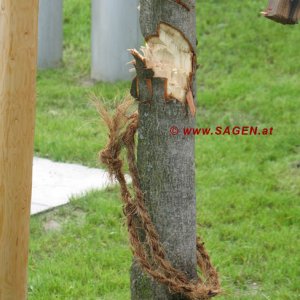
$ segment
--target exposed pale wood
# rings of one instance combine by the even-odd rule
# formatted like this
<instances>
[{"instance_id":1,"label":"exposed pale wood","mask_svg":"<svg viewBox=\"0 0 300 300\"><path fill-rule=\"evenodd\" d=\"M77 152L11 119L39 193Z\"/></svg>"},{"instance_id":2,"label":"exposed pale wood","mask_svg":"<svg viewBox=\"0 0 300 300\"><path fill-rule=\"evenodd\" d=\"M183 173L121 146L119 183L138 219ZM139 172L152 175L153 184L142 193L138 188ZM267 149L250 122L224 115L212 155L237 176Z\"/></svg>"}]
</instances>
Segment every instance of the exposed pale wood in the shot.
<instances>
[{"instance_id":1,"label":"exposed pale wood","mask_svg":"<svg viewBox=\"0 0 300 300\"><path fill-rule=\"evenodd\" d=\"M146 66L154 71L154 77L165 78L167 79L167 94L169 99L176 99L182 102L186 102L186 96L187 92L190 88L190 78L193 71L193 54L192 49L189 43L181 33L173 27L163 23L160 23L158 30L158 36L154 36L149 38L146 43L146 46L142 48L145 60Z\"/></svg>"},{"instance_id":2,"label":"exposed pale wood","mask_svg":"<svg viewBox=\"0 0 300 300\"><path fill-rule=\"evenodd\" d=\"M37 46L37 32L38 4L37 0L0 0L0 300L21 300L26 299L27 285L27 273L29 226L31 190L35 105L35 89Z\"/></svg>"}]
</instances>

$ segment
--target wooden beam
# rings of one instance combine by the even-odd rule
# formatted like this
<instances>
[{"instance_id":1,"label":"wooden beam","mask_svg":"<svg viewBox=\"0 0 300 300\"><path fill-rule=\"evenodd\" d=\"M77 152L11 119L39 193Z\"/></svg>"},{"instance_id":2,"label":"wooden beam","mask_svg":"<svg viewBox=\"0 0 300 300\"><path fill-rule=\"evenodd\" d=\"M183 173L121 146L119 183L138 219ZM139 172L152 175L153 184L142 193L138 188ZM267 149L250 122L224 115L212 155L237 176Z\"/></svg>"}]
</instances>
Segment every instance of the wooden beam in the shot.
<instances>
[{"instance_id":1,"label":"wooden beam","mask_svg":"<svg viewBox=\"0 0 300 300\"><path fill-rule=\"evenodd\" d=\"M31 189L35 109L35 87L36 75L37 39L38 0L0 0L0 300L22 300L27 298L27 272L29 229Z\"/></svg>"}]
</instances>

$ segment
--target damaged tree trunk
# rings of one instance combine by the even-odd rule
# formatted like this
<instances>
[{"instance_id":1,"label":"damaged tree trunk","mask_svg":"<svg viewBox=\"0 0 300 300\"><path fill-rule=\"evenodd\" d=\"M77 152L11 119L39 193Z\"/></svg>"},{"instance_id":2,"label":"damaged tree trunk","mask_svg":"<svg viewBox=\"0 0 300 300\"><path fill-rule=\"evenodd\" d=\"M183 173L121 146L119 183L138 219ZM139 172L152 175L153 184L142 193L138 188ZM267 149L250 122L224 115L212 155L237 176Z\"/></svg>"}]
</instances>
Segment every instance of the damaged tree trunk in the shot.
<instances>
[{"instance_id":1,"label":"damaged tree trunk","mask_svg":"<svg viewBox=\"0 0 300 300\"><path fill-rule=\"evenodd\" d=\"M137 160L141 187L144 194L145 202L169 259L173 266L187 274L188 278L192 280L197 278L196 265L196 210L195 187L194 136L183 136L182 129L186 127L194 127L194 99L196 95L195 85L196 55L196 37L195 0L141 0L140 13L141 29L147 45L142 50L142 54L136 51L132 51L135 61L137 76L133 82L131 92L139 102L138 155ZM142 272L138 263L134 261L131 273L131 286L132 300L187 299L184 295L173 295L168 288L158 283Z\"/></svg>"}]
</instances>

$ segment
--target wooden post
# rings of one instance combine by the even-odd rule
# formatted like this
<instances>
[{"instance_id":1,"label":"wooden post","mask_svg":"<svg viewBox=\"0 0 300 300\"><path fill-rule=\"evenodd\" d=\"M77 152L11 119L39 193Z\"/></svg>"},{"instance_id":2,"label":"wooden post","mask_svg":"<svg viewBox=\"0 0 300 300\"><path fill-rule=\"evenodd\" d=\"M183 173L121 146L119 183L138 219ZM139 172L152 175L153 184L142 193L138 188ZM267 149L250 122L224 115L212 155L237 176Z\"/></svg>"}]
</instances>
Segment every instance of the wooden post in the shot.
<instances>
[{"instance_id":1,"label":"wooden post","mask_svg":"<svg viewBox=\"0 0 300 300\"><path fill-rule=\"evenodd\" d=\"M92 0L92 60L91 77L96 80L109 82L113 82L119 80L128 80L132 77L128 70L132 67L126 64L133 59L128 51L129 48L139 48L142 38L140 31L138 8L139 0Z\"/></svg>"},{"instance_id":2,"label":"wooden post","mask_svg":"<svg viewBox=\"0 0 300 300\"><path fill-rule=\"evenodd\" d=\"M27 289L27 270L31 189L35 108L35 88L36 74L37 40L38 0L0 0L0 300L21 300L26 299Z\"/></svg>"},{"instance_id":3,"label":"wooden post","mask_svg":"<svg viewBox=\"0 0 300 300\"><path fill-rule=\"evenodd\" d=\"M61 64L62 60L63 46L63 4L62 0L40 0L39 6L38 47L38 68L41 69L53 68L57 67Z\"/></svg>"}]
</instances>

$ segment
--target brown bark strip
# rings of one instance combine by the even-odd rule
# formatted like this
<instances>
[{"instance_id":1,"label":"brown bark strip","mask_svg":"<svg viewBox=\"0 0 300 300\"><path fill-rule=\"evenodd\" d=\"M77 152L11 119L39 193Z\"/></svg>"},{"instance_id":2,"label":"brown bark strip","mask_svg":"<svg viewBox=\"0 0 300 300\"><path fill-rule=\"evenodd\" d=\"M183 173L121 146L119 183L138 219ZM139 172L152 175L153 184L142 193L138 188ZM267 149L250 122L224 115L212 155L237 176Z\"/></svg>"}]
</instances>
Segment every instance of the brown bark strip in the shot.
<instances>
[{"instance_id":1,"label":"brown bark strip","mask_svg":"<svg viewBox=\"0 0 300 300\"><path fill-rule=\"evenodd\" d=\"M196 111L196 109L194 101L193 95L191 90L189 90L187 94L187 98L186 96L188 106L189 106L190 111L193 117L195 117Z\"/></svg>"},{"instance_id":2,"label":"brown bark strip","mask_svg":"<svg viewBox=\"0 0 300 300\"><path fill-rule=\"evenodd\" d=\"M141 100L146 101L151 101L152 99L153 94L152 85L152 81L154 74L153 70L151 68L147 68L147 66L144 58L135 50L130 50L131 53L135 59L133 63L136 69L137 75L132 82L131 89L131 94L136 100L141 101L140 96L140 87L146 86L147 88L147 95Z\"/></svg>"},{"instance_id":3,"label":"brown bark strip","mask_svg":"<svg viewBox=\"0 0 300 300\"><path fill-rule=\"evenodd\" d=\"M182 0L175 0L176 3L180 5L188 11L190 11L190 10L189 6L185 3L182 2Z\"/></svg>"},{"instance_id":4,"label":"brown bark strip","mask_svg":"<svg viewBox=\"0 0 300 300\"><path fill-rule=\"evenodd\" d=\"M106 165L111 175L117 179L120 185L123 204L123 210L126 217L130 241L133 253L143 270L158 282L165 285L174 293L179 293L193 300L203 300L212 298L220 293L220 286L218 274L213 266L201 240L197 237L197 262L203 276L197 280L189 280L185 273L173 267L169 260L166 257L165 249L161 243L160 238L145 206L143 193L141 189L135 155L135 135L138 125L138 114L134 113L128 116L126 114L132 102L127 100L117 108L115 116L111 117L102 105L98 104L99 113L109 129L109 140L105 149L100 152L100 159L102 163ZM131 194L127 186L124 174L122 170L123 161L119 158L122 148L126 148L128 164L134 191L134 195ZM139 232L142 228L145 236L144 241L140 240Z\"/></svg>"},{"instance_id":5,"label":"brown bark strip","mask_svg":"<svg viewBox=\"0 0 300 300\"><path fill-rule=\"evenodd\" d=\"M146 79L146 84L151 100L153 96L153 92L152 81L151 79Z\"/></svg>"},{"instance_id":6,"label":"brown bark strip","mask_svg":"<svg viewBox=\"0 0 300 300\"><path fill-rule=\"evenodd\" d=\"M135 77L132 82L131 86L130 93L134 99L135 98L137 100L139 99L139 95L138 86L139 82L137 77Z\"/></svg>"}]
</instances>

